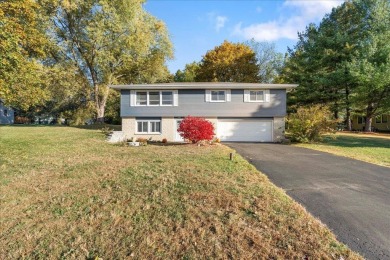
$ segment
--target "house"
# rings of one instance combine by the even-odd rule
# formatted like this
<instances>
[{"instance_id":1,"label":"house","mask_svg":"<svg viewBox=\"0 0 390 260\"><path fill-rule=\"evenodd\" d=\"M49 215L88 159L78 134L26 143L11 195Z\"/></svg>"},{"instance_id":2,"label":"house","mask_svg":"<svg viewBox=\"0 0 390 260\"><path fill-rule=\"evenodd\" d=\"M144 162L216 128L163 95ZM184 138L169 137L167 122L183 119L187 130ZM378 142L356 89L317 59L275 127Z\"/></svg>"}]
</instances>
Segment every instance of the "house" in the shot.
<instances>
[{"instance_id":1,"label":"house","mask_svg":"<svg viewBox=\"0 0 390 260\"><path fill-rule=\"evenodd\" d=\"M182 119L188 115L202 117L210 121L214 124L216 136L222 141L272 142L280 142L284 137L286 109L286 92L297 86L293 84L270 84L248 83L187 83L181 83L114 85L110 87L121 92L121 105L122 131L126 138L151 138L155 140L161 140L165 138L169 141L183 141L177 131L179 125Z\"/></svg>"},{"instance_id":2,"label":"house","mask_svg":"<svg viewBox=\"0 0 390 260\"><path fill-rule=\"evenodd\" d=\"M14 111L12 108L4 106L4 104L2 100L0 98L0 124L13 124L14 122Z\"/></svg>"},{"instance_id":3,"label":"house","mask_svg":"<svg viewBox=\"0 0 390 260\"><path fill-rule=\"evenodd\" d=\"M377 118L372 119L372 125L373 131L386 132L390 132L390 115L386 114L384 114L376 117ZM356 115L352 117L352 130L357 131L363 131L365 126L365 123L366 117Z\"/></svg>"}]
</instances>

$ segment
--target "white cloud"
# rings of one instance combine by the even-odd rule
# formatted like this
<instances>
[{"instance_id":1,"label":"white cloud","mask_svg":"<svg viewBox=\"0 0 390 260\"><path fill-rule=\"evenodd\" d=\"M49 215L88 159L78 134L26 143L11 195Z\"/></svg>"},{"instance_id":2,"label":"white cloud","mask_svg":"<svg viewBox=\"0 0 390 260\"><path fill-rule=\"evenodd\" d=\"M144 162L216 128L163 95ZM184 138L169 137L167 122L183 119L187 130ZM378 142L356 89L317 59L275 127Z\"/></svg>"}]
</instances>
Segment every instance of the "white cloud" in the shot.
<instances>
[{"instance_id":1,"label":"white cloud","mask_svg":"<svg viewBox=\"0 0 390 260\"><path fill-rule=\"evenodd\" d=\"M235 35L240 36L246 39L251 39L253 38L258 41L275 41L282 38L296 40L297 38L297 32L303 31L308 24L312 22L319 22L325 14L330 12L332 8L339 5L344 1L338 0L327 0L313 1L309 0L305 1L293 0L287 0L283 3L282 13L277 20L270 21L262 23L254 24L242 27L242 23L238 23L234 28L232 34ZM290 16L286 16L286 14L293 14Z\"/></svg>"},{"instance_id":2,"label":"white cloud","mask_svg":"<svg viewBox=\"0 0 390 260\"><path fill-rule=\"evenodd\" d=\"M214 29L218 32L223 28L228 20L228 18L226 16L216 15L216 13L212 12L207 14L210 22L214 27Z\"/></svg>"},{"instance_id":3,"label":"white cloud","mask_svg":"<svg viewBox=\"0 0 390 260\"><path fill-rule=\"evenodd\" d=\"M294 7L299 9L302 15L306 15L307 18L312 18L316 19L321 18L327 13L331 11L333 7L340 5L343 1L337 0L330 0L310 1L290 0L286 0L283 5L285 7Z\"/></svg>"},{"instance_id":4,"label":"white cloud","mask_svg":"<svg viewBox=\"0 0 390 260\"><path fill-rule=\"evenodd\" d=\"M216 18L216 22L215 29L217 32L222 28L224 27L226 22L227 22L228 18L224 16L217 16Z\"/></svg>"}]
</instances>

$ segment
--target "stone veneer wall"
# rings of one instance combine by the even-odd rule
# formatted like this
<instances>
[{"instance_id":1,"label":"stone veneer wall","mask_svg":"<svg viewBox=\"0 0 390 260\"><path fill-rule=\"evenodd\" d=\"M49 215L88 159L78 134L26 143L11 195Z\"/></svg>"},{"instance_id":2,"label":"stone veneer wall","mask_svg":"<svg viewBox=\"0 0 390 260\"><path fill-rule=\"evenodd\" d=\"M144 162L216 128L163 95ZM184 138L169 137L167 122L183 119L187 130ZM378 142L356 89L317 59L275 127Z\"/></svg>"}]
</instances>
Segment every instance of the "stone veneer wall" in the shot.
<instances>
[{"instance_id":1,"label":"stone veneer wall","mask_svg":"<svg viewBox=\"0 0 390 260\"><path fill-rule=\"evenodd\" d=\"M285 137L285 118L283 117L276 117L274 118L273 127L273 142L282 142L282 141Z\"/></svg>"}]
</instances>

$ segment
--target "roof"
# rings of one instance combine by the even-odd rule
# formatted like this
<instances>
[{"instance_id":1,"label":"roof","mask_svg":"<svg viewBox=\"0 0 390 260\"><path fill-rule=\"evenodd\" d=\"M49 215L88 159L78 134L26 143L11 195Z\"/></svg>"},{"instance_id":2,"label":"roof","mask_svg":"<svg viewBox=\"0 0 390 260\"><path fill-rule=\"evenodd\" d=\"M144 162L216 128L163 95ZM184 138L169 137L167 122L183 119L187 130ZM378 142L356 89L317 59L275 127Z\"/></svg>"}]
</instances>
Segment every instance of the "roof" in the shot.
<instances>
[{"instance_id":1,"label":"roof","mask_svg":"<svg viewBox=\"0 0 390 260\"><path fill-rule=\"evenodd\" d=\"M153 89L160 90L189 89L285 89L289 90L294 88L298 86L298 84L275 84L253 83L245 83L223 82L176 82L174 83L168 83L146 84L141 84L119 85L110 85L111 88L118 90L126 89L135 90L149 90Z\"/></svg>"}]
</instances>

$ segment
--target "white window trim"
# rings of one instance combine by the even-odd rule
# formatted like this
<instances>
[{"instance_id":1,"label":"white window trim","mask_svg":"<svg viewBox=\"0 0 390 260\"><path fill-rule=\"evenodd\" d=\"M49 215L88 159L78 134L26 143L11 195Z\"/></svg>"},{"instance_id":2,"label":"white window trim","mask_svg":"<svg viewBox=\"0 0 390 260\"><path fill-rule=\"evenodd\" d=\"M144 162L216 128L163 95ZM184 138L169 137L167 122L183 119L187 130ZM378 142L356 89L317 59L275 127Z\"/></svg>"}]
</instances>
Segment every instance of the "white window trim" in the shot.
<instances>
[{"instance_id":1,"label":"white window trim","mask_svg":"<svg viewBox=\"0 0 390 260\"><path fill-rule=\"evenodd\" d=\"M206 90L206 94L205 101L208 102L215 103L219 103L230 102L231 100L231 91L229 90L212 89L210 90ZM223 100L212 100L212 92L214 91L224 91L225 99Z\"/></svg>"},{"instance_id":2,"label":"white window trim","mask_svg":"<svg viewBox=\"0 0 390 260\"><path fill-rule=\"evenodd\" d=\"M130 95L130 106L143 107L156 107L163 106L165 107L178 106L178 94L177 90L131 90ZM147 104L145 105L141 105L137 104L137 93L139 93L140 92L146 92L147 102ZM172 104L162 104L162 92L168 92L172 93ZM160 102L158 105L154 105L150 104L150 92L159 92L159 98Z\"/></svg>"},{"instance_id":3,"label":"white window trim","mask_svg":"<svg viewBox=\"0 0 390 260\"><path fill-rule=\"evenodd\" d=\"M248 90L244 90L244 102L251 103L266 103L270 102L270 92L269 90L259 89L250 89ZM253 91L263 91L264 100L250 100L250 92Z\"/></svg>"},{"instance_id":4,"label":"white window trim","mask_svg":"<svg viewBox=\"0 0 390 260\"><path fill-rule=\"evenodd\" d=\"M135 129L135 134L144 135L153 134L157 135L161 135L162 133L161 134L162 125L161 120L136 120ZM148 132L138 132L138 123L140 122L147 122L148 124ZM151 127L151 122L159 122L160 124L160 132L152 132L150 131Z\"/></svg>"}]
</instances>

